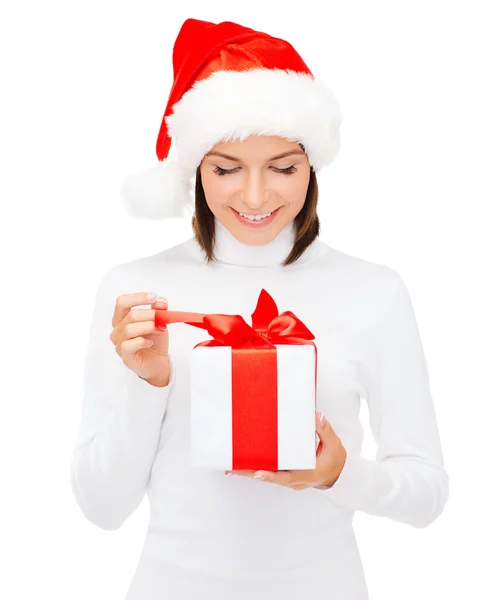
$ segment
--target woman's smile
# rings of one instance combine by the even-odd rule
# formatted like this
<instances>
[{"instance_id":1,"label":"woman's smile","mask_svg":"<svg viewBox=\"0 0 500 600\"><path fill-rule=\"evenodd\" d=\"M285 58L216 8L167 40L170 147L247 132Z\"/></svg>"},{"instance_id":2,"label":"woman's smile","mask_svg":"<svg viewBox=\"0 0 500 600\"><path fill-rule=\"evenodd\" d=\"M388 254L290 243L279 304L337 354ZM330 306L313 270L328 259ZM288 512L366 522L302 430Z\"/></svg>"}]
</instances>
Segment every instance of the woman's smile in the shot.
<instances>
[{"instance_id":1,"label":"woman's smile","mask_svg":"<svg viewBox=\"0 0 500 600\"><path fill-rule=\"evenodd\" d=\"M280 207L272 211L265 213L254 214L248 213L242 213L231 207L230 207L238 221L243 224L250 227L263 227L271 223L279 212L282 207Z\"/></svg>"}]
</instances>

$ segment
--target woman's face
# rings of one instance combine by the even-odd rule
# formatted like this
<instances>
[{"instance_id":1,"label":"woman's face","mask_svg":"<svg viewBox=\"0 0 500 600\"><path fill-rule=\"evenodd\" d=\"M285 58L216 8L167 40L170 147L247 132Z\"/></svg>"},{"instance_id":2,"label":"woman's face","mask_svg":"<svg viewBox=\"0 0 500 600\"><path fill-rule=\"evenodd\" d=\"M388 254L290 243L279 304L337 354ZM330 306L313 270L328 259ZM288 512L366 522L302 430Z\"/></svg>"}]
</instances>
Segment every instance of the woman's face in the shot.
<instances>
[{"instance_id":1,"label":"woman's face","mask_svg":"<svg viewBox=\"0 0 500 600\"><path fill-rule=\"evenodd\" d=\"M281 230L294 219L304 205L310 177L310 165L306 155L299 144L277 136L252 135L243 141L231 141L218 143L204 157L200 165L202 183L207 203L214 216L227 228L236 239L245 244L263 245L272 241Z\"/></svg>"}]
</instances>

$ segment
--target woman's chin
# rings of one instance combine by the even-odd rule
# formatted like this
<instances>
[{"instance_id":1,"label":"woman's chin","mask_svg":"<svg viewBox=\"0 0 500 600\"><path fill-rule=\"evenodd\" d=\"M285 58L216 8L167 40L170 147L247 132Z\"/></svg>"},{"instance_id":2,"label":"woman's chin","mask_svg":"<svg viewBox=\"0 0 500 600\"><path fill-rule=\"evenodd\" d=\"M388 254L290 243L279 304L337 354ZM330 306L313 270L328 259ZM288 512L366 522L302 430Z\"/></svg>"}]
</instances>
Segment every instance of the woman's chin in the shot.
<instances>
[{"instance_id":1,"label":"woman's chin","mask_svg":"<svg viewBox=\"0 0 500 600\"><path fill-rule=\"evenodd\" d=\"M288 205L283 205L274 210L270 216L265 219L251 220L241 216L238 211L229 205L220 207L216 213L213 209L213 214L232 235L239 241L247 245L264 245L272 241L288 223L286 216Z\"/></svg>"},{"instance_id":2,"label":"woman's chin","mask_svg":"<svg viewBox=\"0 0 500 600\"><path fill-rule=\"evenodd\" d=\"M277 221L262 228L251 228L241 224L234 224L231 226L226 225L226 227L235 238L248 245L264 245L270 242L279 234L283 227L278 221Z\"/></svg>"}]
</instances>

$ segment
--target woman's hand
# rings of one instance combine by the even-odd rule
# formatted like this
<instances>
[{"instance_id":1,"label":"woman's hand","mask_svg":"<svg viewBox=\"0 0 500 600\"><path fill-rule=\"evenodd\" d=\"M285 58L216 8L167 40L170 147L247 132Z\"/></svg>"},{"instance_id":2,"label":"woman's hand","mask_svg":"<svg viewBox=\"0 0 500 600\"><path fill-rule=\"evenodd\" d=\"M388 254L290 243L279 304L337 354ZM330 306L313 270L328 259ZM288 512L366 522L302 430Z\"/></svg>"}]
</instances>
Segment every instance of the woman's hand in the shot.
<instances>
[{"instance_id":1,"label":"woman's hand","mask_svg":"<svg viewBox=\"0 0 500 600\"><path fill-rule=\"evenodd\" d=\"M346 460L346 451L340 439L326 419L321 423L320 418L322 413L316 413L316 430L320 438L316 453L316 469L312 470L255 471L225 471L226 474L247 476L289 487L295 490L300 490L310 487L331 487L340 475Z\"/></svg>"},{"instance_id":2,"label":"woman's hand","mask_svg":"<svg viewBox=\"0 0 500 600\"><path fill-rule=\"evenodd\" d=\"M166 298L158 297L156 301L144 292L139 293L125 294L119 296L116 301L112 322L113 327L110 338L125 365L150 384L159 387L163 387L167 385L170 379L170 371L168 359L169 338L167 328L163 331L155 327L155 309L168 309L168 304ZM134 306L152 304L152 309L137 308L132 310Z\"/></svg>"}]
</instances>

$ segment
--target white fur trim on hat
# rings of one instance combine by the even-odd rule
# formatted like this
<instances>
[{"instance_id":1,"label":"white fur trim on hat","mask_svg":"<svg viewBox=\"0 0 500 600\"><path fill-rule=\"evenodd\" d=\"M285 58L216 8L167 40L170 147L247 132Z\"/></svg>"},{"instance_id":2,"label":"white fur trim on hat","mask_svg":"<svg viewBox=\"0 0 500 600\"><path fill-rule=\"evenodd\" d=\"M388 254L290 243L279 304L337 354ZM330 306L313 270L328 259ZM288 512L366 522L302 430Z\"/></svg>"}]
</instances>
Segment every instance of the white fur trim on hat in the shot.
<instances>
[{"instance_id":1,"label":"white fur trim on hat","mask_svg":"<svg viewBox=\"0 0 500 600\"><path fill-rule=\"evenodd\" d=\"M339 150L340 139L339 130L341 115L337 100L328 88L310 75L289 70L257 68L245 71L216 71L207 78L196 82L173 107L173 113L166 118L169 136L176 138L176 144L178 160L188 171L196 170L206 153L216 144L222 141L243 140L252 134L281 136L304 145L310 163L317 172L325 165L333 161Z\"/></svg>"},{"instance_id":2,"label":"white fur trim on hat","mask_svg":"<svg viewBox=\"0 0 500 600\"><path fill-rule=\"evenodd\" d=\"M190 174L184 174L177 161L162 161L155 167L133 173L127 176L123 182L120 194L123 204L131 214L137 217L153 219L180 218L184 217L184 208L192 203L192 198L190 194Z\"/></svg>"},{"instance_id":3,"label":"white fur trim on hat","mask_svg":"<svg viewBox=\"0 0 500 600\"><path fill-rule=\"evenodd\" d=\"M165 118L169 136L175 139L177 161L161 162L157 167L129 176L122 188L121 195L126 205L134 215L157 219L182 216L184 207L189 205L194 194L189 182L206 153L219 142L238 140L242 141L251 135L275 135L303 144L310 164L316 172L336 158L340 145L340 126L342 118L337 100L328 87L310 75L289 70L255 68L243 71L216 71L206 78L196 82L173 107L173 112Z\"/></svg>"}]
</instances>

